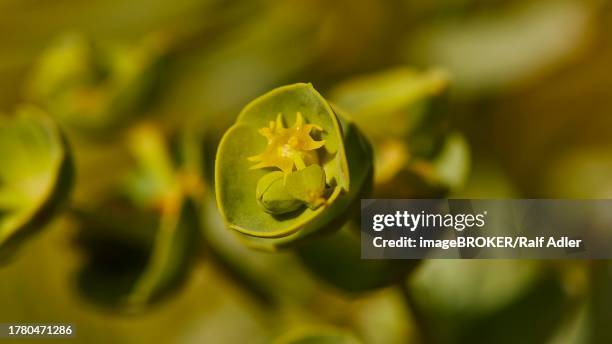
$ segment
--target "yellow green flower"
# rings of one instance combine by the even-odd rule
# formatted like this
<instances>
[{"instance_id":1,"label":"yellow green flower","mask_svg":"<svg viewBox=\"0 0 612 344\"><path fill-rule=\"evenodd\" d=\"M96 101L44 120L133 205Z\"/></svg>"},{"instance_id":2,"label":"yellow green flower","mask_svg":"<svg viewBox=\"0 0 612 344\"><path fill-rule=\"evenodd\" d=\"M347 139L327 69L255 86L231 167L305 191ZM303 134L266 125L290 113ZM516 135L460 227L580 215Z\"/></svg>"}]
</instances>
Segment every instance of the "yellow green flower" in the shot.
<instances>
[{"instance_id":1,"label":"yellow green flower","mask_svg":"<svg viewBox=\"0 0 612 344\"><path fill-rule=\"evenodd\" d=\"M271 120L269 127L265 127L259 130L259 133L267 139L268 144L264 152L258 155L249 157L247 160L258 163L251 168L253 169L275 167L287 174L293 171L295 166L296 169L300 170L310 165L319 163L318 156L316 150L324 146L325 140L316 141L312 138L311 133L314 129L322 131L320 126L313 124L305 124L301 113L297 111L297 116L295 126L285 129L282 118L282 114L279 113L275 122Z\"/></svg>"}]
</instances>

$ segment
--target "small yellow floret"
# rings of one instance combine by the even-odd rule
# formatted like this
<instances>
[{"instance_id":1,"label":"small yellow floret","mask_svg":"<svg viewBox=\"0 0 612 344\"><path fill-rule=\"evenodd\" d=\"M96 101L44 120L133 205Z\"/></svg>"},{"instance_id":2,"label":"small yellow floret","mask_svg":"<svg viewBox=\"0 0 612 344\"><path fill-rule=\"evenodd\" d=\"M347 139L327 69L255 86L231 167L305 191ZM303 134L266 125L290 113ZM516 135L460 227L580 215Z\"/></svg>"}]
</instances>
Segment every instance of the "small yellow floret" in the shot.
<instances>
[{"instance_id":1,"label":"small yellow floret","mask_svg":"<svg viewBox=\"0 0 612 344\"><path fill-rule=\"evenodd\" d=\"M279 113L275 122L271 121L269 127L265 127L259 130L260 134L267 138L268 145L263 153L255 156L249 157L249 161L258 162L251 169L275 167L287 174L293 171L294 167L299 170L304 168L309 165L319 163L316 149L320 148L325 145L325 140L316 141L311 137L310 132L314 129L322 131L322 127L312 124L304 124L301 113L297 112L296 124L290 128L285 128L282 119L282 115Z\"/></svg>"}]
</instances>

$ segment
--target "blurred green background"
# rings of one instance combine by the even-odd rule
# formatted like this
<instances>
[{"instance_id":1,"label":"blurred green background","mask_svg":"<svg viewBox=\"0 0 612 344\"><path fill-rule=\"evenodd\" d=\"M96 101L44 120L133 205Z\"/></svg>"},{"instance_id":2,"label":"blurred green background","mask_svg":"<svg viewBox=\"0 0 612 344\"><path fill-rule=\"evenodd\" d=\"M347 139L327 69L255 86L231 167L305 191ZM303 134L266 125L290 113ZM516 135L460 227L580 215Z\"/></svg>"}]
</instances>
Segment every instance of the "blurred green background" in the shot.
<instances>
[{"instance_id":1,"label":"blurred green background","mask_svg":"<svg viewBox=\"0 0 612 344\"><path fill-rule=\"evenodd\" d=\"M373 192L378 197L411 196L493 198L612 198L612 2L593 0L434 0L430 1L210 0L143 1L137 0L0 0L0 112L10 114L20 103L34 104L51 114L66 132L77 171L70 205L8 261L0 264L0 322L74 322L79 342L268 343L296 333L339 333L340 342L400 343L612 343L612 266L606 261L423 261L404 275L391 283L372 283L350 274L363 271L353 259L335 270L315 258L335 256L331 252L290 250L271 254L248 249L224 227L213 202L212 167L217 142L245 104L274 87L296 82L310 82L327 98L350 109L352 99L371 96L388 106L396 83L419 94L415 99L430 99L425 80L411 86L420 71L443 71L449 83L442 107L424 113L442 113L444 135L460 135L464 154L433 179L436 187L421 188L419 177L393 179L378 173ZM171 153L197 142L196 166L205 177L193 183L201 193L201 243L179 287L145 310L125 312L105 295L141 264L142 253L131 255L133 247L113 246L126 233L109 231L98 219L118 216L124 227L143 227L146 233L129 234L131 240L151 240L151 226L134 214L99 214L98 209L121 208L117 193L145 203L152 198L150 189L135 182L123 187L144 166L139 140L167 141ZM383 111L376 107L357 119L381 156L399 154L403 166L379 166L378 172L404 168L417 176L441 165L430 153L413 160L419 145L440 132L417 128L409 143L380 141L380 135L389 137L405 113L392 107ZM390 115L381 128L368 127L387 111ZM381 271L366 267L367 277ZM360 282L369 287L350 290ZM359 103L349 110L360 112Z\"/></svg>"}]
</instances>

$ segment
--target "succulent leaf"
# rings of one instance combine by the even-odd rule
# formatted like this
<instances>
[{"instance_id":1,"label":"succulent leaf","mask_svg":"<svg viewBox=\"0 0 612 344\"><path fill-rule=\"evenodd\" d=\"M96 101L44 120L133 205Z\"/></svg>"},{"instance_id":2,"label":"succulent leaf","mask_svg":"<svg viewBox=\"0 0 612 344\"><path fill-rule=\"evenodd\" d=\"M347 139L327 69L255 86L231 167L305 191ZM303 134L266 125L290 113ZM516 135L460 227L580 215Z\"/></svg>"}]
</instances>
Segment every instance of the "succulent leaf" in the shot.
<instances>
[{"instance_id":1,"label":"succulent leaf","mask_svg":"<svg viewBox=\"0 0 612 344\"><path fill-rule=\"evenodd\" d=\"M0 254L24 239L31 233L41 228L55 212L60 204L67 198L72 180L72 166L65 141L60 130L51 119L38 109L25 106L17 110L17 116L13 118L0 117L0 195Z\"/></svg>"}]
</instances>

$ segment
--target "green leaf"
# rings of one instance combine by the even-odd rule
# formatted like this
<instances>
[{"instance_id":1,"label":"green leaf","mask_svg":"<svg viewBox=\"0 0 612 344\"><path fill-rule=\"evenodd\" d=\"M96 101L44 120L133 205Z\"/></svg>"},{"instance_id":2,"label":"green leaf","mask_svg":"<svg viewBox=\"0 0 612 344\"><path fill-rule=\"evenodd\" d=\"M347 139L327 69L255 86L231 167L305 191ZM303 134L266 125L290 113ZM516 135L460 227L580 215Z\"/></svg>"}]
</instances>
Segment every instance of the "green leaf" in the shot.
<instances>
[{"instance_id":1,"label":"green leaf","mask_svg":"<svg viewBox=\"0 0 612 344\"><path fill-rule=\"evenodd\" d=\"M68 196L72 181L72 167L65 141L59 129L54 122L38 109L31 107L21 107L14 118L0 116L0 186L0 256L34 232L42 228Z\"/></svg>"},{"instance_id":2,"label":"green leaf","mask_svg":"<svg viewBox=\"0 0 612 344\"><path fill-rule=\"evenodd\" d=\"M245 107L234 126L227 131L221 142L217 153L215 181L218 206L228 226L245 235L246 240L254 241L254 246L277 246L295 241L298 237L302 237L324 229L333 220L342 216L351 202L362 188L365 180L364 171L371 171L371 161L364 152L368 145L356 130L350 129L347 122L341 127L338 117L325 100L308 84L295 84L276 89L260 97ZM304 118L306 123L321 127L321 134L317 139L325 142L319 158L323 171L317 173L313 167L305 173L315 172L320 175L324 170L325 182L330 189L326 196L325 203L316 209L302 208L292 213L276 216L265 211L259 204L255 196L258 182L271 170L251 168L253 164L247 159L263 152L267 144L266 140L258 131L276 120L279 112L285 119L289 118L289 126L295 123L299 112ZM351 163L347 156L354 155L359 164L351 167ZM298 185L299 173L291 183L291 188ZM301 180L301 187L312 184L312 175L305 184ZM294 194L300 198L306 195L293 189Z\"/></svg>"},{"instance_id":3,"label":"green leaf","mask_svg":"<svg viewBox=\"0 0 612 344\"><path fill-rule=\"evenodd\" d=\"M443 94L447 90L449 79L447 73L439 69L420 71L405 67L399 67L376 73L354 78L340 84L333 89L331 99L339 107L347 111L362 129L371 137L387 138L392 137L404 137L418 128L421 123L427 120L431 100Z\"/></svg>"}]
</instances>

